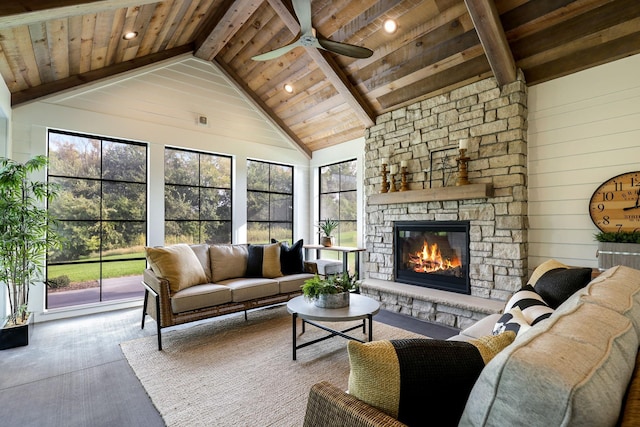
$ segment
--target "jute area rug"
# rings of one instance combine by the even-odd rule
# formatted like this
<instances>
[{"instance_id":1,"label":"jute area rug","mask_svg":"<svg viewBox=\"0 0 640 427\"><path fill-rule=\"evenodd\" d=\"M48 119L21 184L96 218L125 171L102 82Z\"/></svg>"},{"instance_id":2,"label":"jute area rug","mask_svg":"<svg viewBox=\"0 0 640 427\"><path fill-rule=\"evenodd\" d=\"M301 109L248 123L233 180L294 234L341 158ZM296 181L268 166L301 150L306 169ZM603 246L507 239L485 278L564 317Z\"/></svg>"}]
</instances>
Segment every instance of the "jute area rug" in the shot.
<instances>
[{"instance_id":1,"label":"jute area rug","mask_svg":"<svg viewBox=\"0 0 640 427\"><path fill-rule=\"evenodd\" d=\"M347 390L349 367L345 338L335 337L298 350L297 361L292 361L292 332L291 317L284 306L272 308L249 312L249 320L245 321L242 313L186 328L163 333L163 351L158 351L156 336L151 336L122 343L121 348L128 362L168 426L302 426L309 390L314 383L325 380ZM414 338L420 335L374 321L374 339ZM298 344L328 333L308 324L305 333L299 336ZM356 337L365 338L360 328L349 333ZM331 327L344 325L332 322Z\"/></svg>"}]
</instances>

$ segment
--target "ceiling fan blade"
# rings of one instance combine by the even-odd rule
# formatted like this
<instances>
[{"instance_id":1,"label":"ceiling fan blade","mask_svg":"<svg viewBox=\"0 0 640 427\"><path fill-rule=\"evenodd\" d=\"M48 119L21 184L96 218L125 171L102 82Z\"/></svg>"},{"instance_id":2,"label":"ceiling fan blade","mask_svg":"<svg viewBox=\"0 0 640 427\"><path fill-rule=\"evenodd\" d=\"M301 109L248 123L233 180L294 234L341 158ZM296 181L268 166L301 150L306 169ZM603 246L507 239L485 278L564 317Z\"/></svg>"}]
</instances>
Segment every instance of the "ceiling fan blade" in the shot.
<instances>
[{"instance_id":1,"label":"ceiling fan blade","mask_svg":"<svg viewBox=\"0 0 640 427\"><path fill-rule=\"evenodd\" d=\"M285 54L291 50L301 45L300 41L299 39L294 42L290 44L274 50L258 55L252 57L251 59L257 61L264 61L274 59L281 56Z\"/></svg>"},{"instance_id":2,"label":"ceiling fan blade","mask_svg":"<svg viewBox=\"0 0 640 427\"><path fill-rule=\"evenodd\" d=\"M312 30L311 5L311 0L293 0L293 7L301 27L301 34L304 35L311 34Z\"/></svg>"},{"instance_id":3,"label":"ceiling fan blade","mask_svg":"<svg viewBox=\"0 0 640 427\"><path fill-rule=\"evenodd\" d=\"M367 48L345 43L337 42L325 39L318 38L317 40L319 44L323 49L342 55L360 59L367 58L373 55L373 51Z\"/></svg>"}]
</instances>

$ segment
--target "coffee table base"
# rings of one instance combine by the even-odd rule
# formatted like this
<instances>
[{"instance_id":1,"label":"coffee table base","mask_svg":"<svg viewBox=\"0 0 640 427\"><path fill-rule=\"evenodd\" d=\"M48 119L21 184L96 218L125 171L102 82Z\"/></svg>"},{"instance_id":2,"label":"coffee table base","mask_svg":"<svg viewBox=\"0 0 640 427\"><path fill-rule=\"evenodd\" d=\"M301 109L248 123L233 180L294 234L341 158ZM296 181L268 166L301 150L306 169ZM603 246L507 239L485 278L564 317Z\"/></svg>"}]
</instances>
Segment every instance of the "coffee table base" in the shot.
<instances>
[{"instance_id":1,"label":"coffee table base","mask_svg":"<svg viewBox=\"0 0 640 427\"><path fill-rule=\"evenodd\" d=\"M325 325L319 324L315 322L301 318L302 322L302 333L305 333L305 324L307 323L324 330L331 333L330 334L299 345L297 343L297 322L298 314L294 312L292 315L292 329L293 333L292 340L293 360L297 360L297 350L333 337L337 335L350 340L354 340L362 343L366 342L345 333L362 327L364 333L366 333L366 322L368 318L369 328L368 341L372 341L373 337L372 322L373 315L369 314L366 319L362 319L362 325L357 325L340 331L331 328Z\"/></svg>"}]
</instances>

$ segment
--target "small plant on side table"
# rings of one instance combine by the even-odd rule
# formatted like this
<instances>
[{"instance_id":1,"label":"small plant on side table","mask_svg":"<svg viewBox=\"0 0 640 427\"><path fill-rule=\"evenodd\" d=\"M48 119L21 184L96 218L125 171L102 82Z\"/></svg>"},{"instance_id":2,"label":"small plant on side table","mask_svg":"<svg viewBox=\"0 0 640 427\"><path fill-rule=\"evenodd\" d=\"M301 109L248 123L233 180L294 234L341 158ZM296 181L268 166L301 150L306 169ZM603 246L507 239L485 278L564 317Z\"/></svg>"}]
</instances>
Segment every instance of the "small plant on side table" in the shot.
<instances>
[{"instance_id":1,"label":"small plant on side table","mask_svg":"<svg viewBox=\"0 0 640 427\"><path fill-rule=\"evenodd\" d=\"M332 238L333 231L338 227L339 223L337 220L330 219L326 219L319 222L317 226L322 233L321 240L321 244L326 247L331 247L333 243Z\"/></svg>"}]
</instances>

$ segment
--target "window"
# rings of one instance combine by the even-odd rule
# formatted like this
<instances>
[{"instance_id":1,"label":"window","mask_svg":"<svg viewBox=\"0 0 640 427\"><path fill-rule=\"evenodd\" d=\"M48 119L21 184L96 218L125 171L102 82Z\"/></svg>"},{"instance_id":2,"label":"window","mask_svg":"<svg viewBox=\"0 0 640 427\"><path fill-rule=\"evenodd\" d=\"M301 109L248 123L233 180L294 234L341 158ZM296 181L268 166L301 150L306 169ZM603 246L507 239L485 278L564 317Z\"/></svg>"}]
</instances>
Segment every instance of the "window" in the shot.
<instances>
[{"instance_id":1,"label":"window","mask_svg":"<svg viewBox=\"0 0 640 427\"><path fill-rule=\"evenodd\" d=\"M267 243L273 240L293 242L293 167L289 166L251 160L247 160L247 236L248 242L257 243Z\"/></svg>"},{"instance_id":2,"label":"window","mask_svg":"<svg viewBox=\"0 0 640 427\"><path fill-rule=\"evenodd\" d=\"M193 243L232 243L232 214L231 157L171 148L165 148L165 244Z\"/></svg>"},{"instance_id":3,"label":"window","mask_svg":"<svg viewBox=\"0 0 640 427\"><path fill-rule=\"evenodd\" d=\"M337 231L334 235L335 239L334 244L338 246L344 246L357 247L357 162L356 159L320 167L320 185L319 220L334 219L340 221ZM324 251L323 258L342 256L339 253ZM349 265L353 266L355 257L352 253Z\"/></svg>"},{"instance_id":4,"label":"window","mask_svg":"<svg viewBox=\"0 0 640 427\"><path fill-rule=\"evenodd\" d=\"M47 259L47 307L52 308L138 297L142 297L143 292L140 286L141 274L146 265L143 247L146 243L147 213L147 148L144 144L50 130L48 136L49 167L48 172L48 181L59 186L59 196L47 206L54 217L58 219L58 230L65 240L63 248L50 253Z\"/></svg>"}]
</instances>

